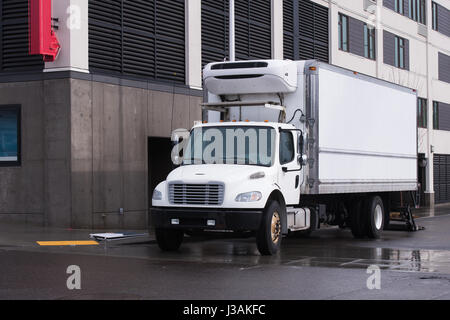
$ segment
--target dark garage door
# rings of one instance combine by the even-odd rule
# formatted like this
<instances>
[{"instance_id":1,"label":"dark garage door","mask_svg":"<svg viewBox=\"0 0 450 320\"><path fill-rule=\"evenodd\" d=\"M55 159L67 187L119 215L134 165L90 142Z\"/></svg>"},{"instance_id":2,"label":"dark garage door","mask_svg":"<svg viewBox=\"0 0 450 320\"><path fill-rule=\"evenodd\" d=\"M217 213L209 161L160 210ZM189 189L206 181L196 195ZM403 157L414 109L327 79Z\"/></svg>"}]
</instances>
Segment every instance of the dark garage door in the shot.
<instances>
[{"instance_id":1,"label":"dark garage door","mask_svg":"<svg viewBox=\"0 0 450 320\"><path fill-rule=\"evenodd\" d=\"M434 181L435 199L435 203L441 203L450 202L450 155L439 155L435 154L434 157Z\"/></svg>"}]
</instances>

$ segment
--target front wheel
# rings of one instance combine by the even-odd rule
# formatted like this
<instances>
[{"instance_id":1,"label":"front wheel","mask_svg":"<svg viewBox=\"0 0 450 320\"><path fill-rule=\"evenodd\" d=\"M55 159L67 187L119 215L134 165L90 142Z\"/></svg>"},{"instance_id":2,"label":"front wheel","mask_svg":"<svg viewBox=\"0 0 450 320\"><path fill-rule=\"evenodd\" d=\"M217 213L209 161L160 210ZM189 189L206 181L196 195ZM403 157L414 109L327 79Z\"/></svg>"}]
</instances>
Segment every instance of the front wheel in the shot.
<instances>
[{"instance_id":1,"label":"front wheel","mask_svg":"<svg viewBox=\"0 0 450 320\"><path fill-rule=\"evenodd\" d=\"M162 251L175 251L179 249L182 243L184 235L184 232L180 230L164 229L157 228L155 231L156 238L158 245Z\"/></svg>"},{"instance_id":2,"label":"front wheel","mask_svg":"<svg viewBox=\"0 0 450 320\"><path fill-rule=\"evenodd\" d=\"M282 214L282 209L277 201L273 201L265 208L263 215L261 225L257 233L257 245L259 252L263 255L272 255L276 254L279 250L281 245L282 235L282 224L281 220Z\"/></svg>"}]
</instances>

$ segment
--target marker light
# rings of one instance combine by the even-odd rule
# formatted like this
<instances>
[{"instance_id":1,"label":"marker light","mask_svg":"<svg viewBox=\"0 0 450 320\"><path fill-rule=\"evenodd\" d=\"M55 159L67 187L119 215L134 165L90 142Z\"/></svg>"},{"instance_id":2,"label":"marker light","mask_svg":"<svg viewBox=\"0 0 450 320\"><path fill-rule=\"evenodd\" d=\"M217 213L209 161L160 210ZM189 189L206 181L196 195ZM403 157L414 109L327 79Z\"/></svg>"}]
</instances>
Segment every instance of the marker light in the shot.
<instances>
[{"instance_id":1,"label":"marker light","mask_svg":"<svg viewBox=\"0 0 450 320\"><path fill-rule=\"evenodd\" d=\"M153 193L152 198L154 200L162 200L162 192L159 191L155 189Z\"/></svg>"}]
</instances>

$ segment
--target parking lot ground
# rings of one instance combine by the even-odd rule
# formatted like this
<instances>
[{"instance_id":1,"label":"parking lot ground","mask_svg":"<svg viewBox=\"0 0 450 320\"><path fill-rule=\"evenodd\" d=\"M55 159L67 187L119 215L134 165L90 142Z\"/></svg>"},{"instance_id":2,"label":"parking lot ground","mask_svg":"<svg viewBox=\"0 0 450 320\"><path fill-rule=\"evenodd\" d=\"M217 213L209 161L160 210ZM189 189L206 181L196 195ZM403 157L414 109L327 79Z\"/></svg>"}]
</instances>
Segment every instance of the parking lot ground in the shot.
<instances>
[{"instance_id":1,"label":"parking lot ground","mask_svg":"<svg viewBox=\"0 0 450 320\"><path fill-rule=\"evenodd\" d=\"M179 252L165 253L160 251L152 235L131 239L91 245L70 245L40 246L37 241L90 241L89 235L99 230L71 230L7 224L0 225L0 299L194 299L257 299L269 300L332 299L450 299L450 207L440 207L432 212L420 211L417 224L426 227L422 232L386 231L380 240L354 240L350 231L337 228L328 228L317 231L309 238L284 238L281 251L277 256L265 257L259 255L253 238L240 239L228 234L217 234L186 238ZM79 266L81 271L81 290L69 290L67 286L67 268L72 265ZM381 271L381 289L368 290L367 282L371 274L366 272L370 266L377 266Z\"/></svg>"}]
</instances>

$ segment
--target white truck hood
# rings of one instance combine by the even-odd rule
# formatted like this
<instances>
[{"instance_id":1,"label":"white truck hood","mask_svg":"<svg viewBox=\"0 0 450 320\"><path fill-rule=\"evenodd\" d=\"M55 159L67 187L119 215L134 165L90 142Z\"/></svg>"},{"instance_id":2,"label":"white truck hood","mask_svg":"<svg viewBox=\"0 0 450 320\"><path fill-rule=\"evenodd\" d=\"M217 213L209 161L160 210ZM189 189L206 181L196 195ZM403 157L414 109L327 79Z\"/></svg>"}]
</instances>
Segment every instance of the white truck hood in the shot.
<instances>
[{"instance_id":1,"label":"white truck hood","mask_svg":"<svg viewBox=\"0 0 450 320\"><path fill-rule=\"evenodd\" d=\"M182 181L185 183L204 183L212 181L228 183L226 182L235 183L240 180L249 180L250 175L260 172L264 172L266 175L270 175L270 168L261 166L239 165L218 164L212 165L203 164L201 165L187 165L179 167L170 173L167 179L167 183L178 181Z\"/></svg>"}]
</instances>

